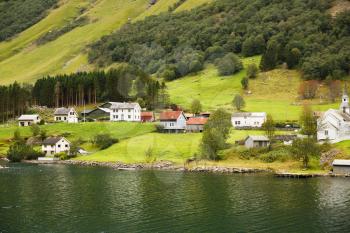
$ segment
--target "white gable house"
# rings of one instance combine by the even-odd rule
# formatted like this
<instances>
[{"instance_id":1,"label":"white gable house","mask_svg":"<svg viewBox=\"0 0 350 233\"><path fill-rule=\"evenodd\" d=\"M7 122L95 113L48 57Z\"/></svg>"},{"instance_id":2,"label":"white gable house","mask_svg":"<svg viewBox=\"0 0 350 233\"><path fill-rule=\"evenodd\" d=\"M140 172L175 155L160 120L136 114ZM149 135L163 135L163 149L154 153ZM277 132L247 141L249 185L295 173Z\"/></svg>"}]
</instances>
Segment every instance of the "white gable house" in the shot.
<instances>
[{"instance_id":1,"label":"white gable house","mask_svg":"<svg viewBox=\"0 0 350 233\"><path fill-rule=\"evenodd\" d=\"M59 153L64 152L68 153L70 150L70 143L66 138L62 137L51 137L46 139L45 139L42 144L42 152L47 156L52 156Z\"/></svg>"},{"instance_id":2,"label":"white gable house","mask_svg":"<svg viewBox=\"0 0 350 233\"><path fill-rule=\"evenodd\" d=\"M186 118L185 114L181 111L165 111L160 114L160 124L166 132L176 132L176 133L180 132L184 132L186 128Z\"/></svg>"},{"instance_id":3,"label":"white gable house","mask_svg":"<svg viewBox=\"0 0 350 233\"><path fill-rule=\"evenodd\" d=\"M232 115L231 120L233 127L238 128L261 128L263 125L265 123L267 114L264 112L237 112Z\"/></svg>"},{"instance_id":4,"label":"white gable house","mask_svg":"<svg viewBox=\"0 0 350 233\"><path fill-rule=\"evenodd\" d=\"M120 121L137 122L141 122L141 108L139 104L137 103L126 103L110 102L112 103L110 107L111 111L110 112L110 121Z\"/></svg>"},{"instance_id":5,"label":"white gable house","mask_svg":"<svg viewBox=\"0 0 350 233\"><path fill-rule=\"evenodd\" d=\"M320 141L328 140L332 143L335 143L346 140L350 140L350 113L349 98L345 93L342 98L342 102L339 109L340 110L330 109L323 114L317 121L317 139Z\"/></svg>"},{"instance_id":6,"label":"white gable house","mask_svg":"<svg viewBox=\"0 0 350 233\"><path fill-rule=\"evenodd\" d=\"M76 123L78 123L78 115L74 108L57 108L54 113L54 120L58 122Z\"/></svg>"},{"instance_id":7,"label":"white gable house","mask_svg":"<svg viewBox=\"0 0 350 233\"><path fill-rule=\"evenodd\" d=\"M18 119L19 126L23 127L28 126L35 124L38 124L41 120L39 116L40 115L35 114L33 115L21 115Z\"/></svg>"}]
</instances>

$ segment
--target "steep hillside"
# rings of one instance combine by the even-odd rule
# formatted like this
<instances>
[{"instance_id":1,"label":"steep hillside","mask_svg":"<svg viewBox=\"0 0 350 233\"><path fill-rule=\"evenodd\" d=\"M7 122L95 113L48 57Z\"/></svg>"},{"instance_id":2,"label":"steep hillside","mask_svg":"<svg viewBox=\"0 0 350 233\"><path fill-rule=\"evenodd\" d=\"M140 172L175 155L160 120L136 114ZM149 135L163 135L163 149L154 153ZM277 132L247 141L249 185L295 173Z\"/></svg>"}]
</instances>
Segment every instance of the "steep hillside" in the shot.
<instances>
[{"instance_id":1,"label":"steep hillside","mask_svg":"<svg viewBox=\"0 0 350 233\"><path fill-rule=\"evenodd\" d=\"M237 0L233 1L225 0L219 0L204 7L199 7L194 10L178 13L167 13L152 17L148 17L144 20L129 24L118 31L93 44L89 53L89 61L101 67L105 67L114 63L127 62L137 65L149 73L164 77L169 80L178 78L202 69L205 62L214 63L216 59L224 56L228 53L238 53L243 56L262 55L260 66L263 71L271 70L284 63L291 69L296 68L302 71L305 79L339 79L345 77L349 70L347 62L350 58L350 32L349 27L350 23L349 12L338 13L335 18L330 17L329 10L332 6L332 0L318 1L305 1L299 0L287 1ZM182 7L186 1L182 5L176 4L171 10Z\"/></svg>"},{"instance_id":2,"label":"steep hillside","mask_svg":"<svg viewBox=\"0 0 350 233\"><path fill-rule=\"evenodd\" d=\"M166 10L176 1L172 0L161 0L151 7L149 5L149 0L91 0L87 1L81 0L67 0L59 2L62 4L57 8L53 10L47 17L28 29L18 35L17 37L10 41L0 43L0 84L9 84L16 80L20 82L27 81L31 82L46 74L69 73L84 70L88 70L90 67L88 63L85 49L87 45L116 30L130 20L142 19L149 15L157 14ZM78 17L87 17L89 20L87 24L73 29L62 35L55 40L40 46L35 43L37 39L49 32L62 28ZM197 1L189 0L189 5L186 9L191 7L190 3ZM198 3L191 5L196 6Z\"/></svg>"},{"instance_id":3,"label":"steep hillside","mask_svg":"<svg viewBox=\"0 0 350 233\"><path fill-rule=\"evenodd\" d=\"M0 1L0 41L8 39L20 32L36 23L45 16L49 8L54 7L58 0L12 0L10 1Z\"/></svg>"}]
</instances>

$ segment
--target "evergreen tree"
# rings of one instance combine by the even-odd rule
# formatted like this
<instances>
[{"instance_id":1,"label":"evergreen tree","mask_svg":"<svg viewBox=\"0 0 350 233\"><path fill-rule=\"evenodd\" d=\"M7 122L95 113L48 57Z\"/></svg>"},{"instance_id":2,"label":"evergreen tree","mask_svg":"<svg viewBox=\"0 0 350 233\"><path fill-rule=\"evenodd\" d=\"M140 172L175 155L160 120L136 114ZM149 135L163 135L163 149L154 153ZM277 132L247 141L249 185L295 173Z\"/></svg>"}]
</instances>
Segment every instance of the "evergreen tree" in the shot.
<instances>
[{"instance_id":1,"label":"evergreen tree","mask_svg":"<svg viewBox=\"0 0 350 233\"><path fill-rule=\"evenodd\" d=\"M278 45L277 41L273 40L270 40L267 45L267 48L265 52L262 57L260 65L260 69L264 71L268 71L274 69L276 66L278 62Z\"/></svg>"}]
</instances>

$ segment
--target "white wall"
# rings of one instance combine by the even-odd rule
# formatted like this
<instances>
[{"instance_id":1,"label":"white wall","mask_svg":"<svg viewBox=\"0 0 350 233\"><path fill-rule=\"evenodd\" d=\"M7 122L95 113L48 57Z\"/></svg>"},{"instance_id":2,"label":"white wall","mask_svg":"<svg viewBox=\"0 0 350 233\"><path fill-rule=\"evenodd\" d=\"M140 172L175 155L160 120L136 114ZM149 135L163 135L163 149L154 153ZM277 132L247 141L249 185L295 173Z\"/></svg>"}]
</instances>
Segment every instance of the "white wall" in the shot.
<instances>
[{"instance_id":1,"label":"white wall","mask_svg":"<svg viewBox=\"0 0 350 233\"><path fill-rule=\"evenodd\" d=\"M70 144L67 140L63 138L64 139L62 139L54 145L42 145L42 153L43 151L46 155L47 156L54 155L63 152L69 152L70 148ZM46 150L46 154L45 152Z\"/></svg>"},{"instance_id":2,"label":"white wall","mask_svg":"<svg viewBox=\"0 0 350 233\"><path fill-rule=\"evenodd\" d=\"M141 120L141 108L134 108L132 109L111 109L110 118L111 121L119 121L136 122L140 122Z\"/></svg>"},{"instance_id":3,"label":"white wall","mask_svg":"<svg viewBox=\"0 0 350 233\"><path fill-rule=\"evenodd\" d=\"M231 120L233 127L248 127L261 128L263 124L265 121L265 117L232 117Z\"/></svg>"}]
</instances>

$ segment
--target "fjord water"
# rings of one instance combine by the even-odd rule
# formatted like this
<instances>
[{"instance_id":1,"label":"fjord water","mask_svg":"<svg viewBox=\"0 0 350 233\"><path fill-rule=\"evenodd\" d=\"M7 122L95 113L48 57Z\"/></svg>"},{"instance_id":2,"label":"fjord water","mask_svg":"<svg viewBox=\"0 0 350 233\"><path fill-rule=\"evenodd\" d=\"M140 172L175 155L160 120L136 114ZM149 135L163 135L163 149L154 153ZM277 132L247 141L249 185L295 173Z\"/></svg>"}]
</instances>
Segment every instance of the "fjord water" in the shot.
<instances>
[{"instance_id":1,"label":"fjord water","mask_svg":"<svg viewBox=\"0 0 350 233\"><path fill-rule=\"evenodd\" d=\"M344 178L284 179L266 175L200 174L163 171L118 171L107 168L93 168L57 165L37 165L11 164L8 169L0 169L0 232L146 232L350 232L350 179Z\"/></svg>"}]
</instances>

